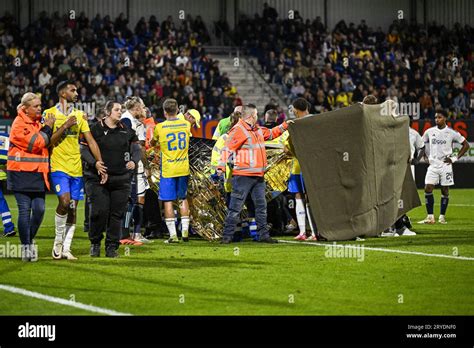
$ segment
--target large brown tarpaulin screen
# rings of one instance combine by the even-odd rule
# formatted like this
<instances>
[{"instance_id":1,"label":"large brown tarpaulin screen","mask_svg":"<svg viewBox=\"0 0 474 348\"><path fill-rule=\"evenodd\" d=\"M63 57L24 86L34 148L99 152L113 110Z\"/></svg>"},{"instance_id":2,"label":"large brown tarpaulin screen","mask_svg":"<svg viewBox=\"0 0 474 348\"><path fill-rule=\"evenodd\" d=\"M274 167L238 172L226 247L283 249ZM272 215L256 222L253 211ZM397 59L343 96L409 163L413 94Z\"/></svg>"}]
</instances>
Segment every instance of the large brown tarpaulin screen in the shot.
<instances>
[{"instance_id":1,"label":"large brown tarpaulin screen","mask_svg":"<svg viewBox=\"0 0 474 348\"><path fill-rule=\"evenodd\" d=\"M358 103L349 107L326 113L306 117L298 120L289 127L290 136L297 157L300 163L309 200L311 212L316 222L320 235L328 240L348 240L360 236L375 236L393 224L400 216L421 204L408 164L409 154L409 120L408 116L396 117L383 113L385 104L367 105Z\"/></svg>"}]
</instances>

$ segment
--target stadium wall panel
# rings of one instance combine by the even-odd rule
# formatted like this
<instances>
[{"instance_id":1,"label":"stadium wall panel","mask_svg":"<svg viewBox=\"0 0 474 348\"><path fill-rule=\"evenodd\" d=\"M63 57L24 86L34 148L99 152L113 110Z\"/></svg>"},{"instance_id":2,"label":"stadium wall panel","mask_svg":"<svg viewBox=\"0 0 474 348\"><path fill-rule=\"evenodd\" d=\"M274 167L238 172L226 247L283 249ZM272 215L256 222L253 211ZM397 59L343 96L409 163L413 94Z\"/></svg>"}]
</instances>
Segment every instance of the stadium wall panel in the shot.
<instances>
[{"instance_id":1,"label":"stadium wall panel","mask_svg":"<svg viewBox=\"0 0 474 348\"><path fill-rule=\"evenodd\" d=\"M456 22L464 24L474 25L474 1L470 0L426 0L426 18L428 23L435 21L439 24L443 24L448 28L452 28Z\"/></svg>"},{"instance_id":2,"label":"stadium wall panel","mask_svg":"<svg viewBox=\"0 0 474 348\"><path fill-rule=\"evenodd\" d=\"M220 14L220 0L201 0L197 1L181 0L166 1L162 0L150 0L130 1L128 10L126 0L36 0L32 2L32 18L35 19L43 10L51 14L57 11L62 15L68 14L74 9L76 17L83 11L92 20L98 12L103 16L108 14L113 21L122 12L129 17L130 28L133 30L136 24L142 16L148 19L151 15L155 15L160 22L171 15L175 21L179 19L179 11L183 10L185 15L191 14L192 16L201 15L207 24L219 20ZM2 1L2 6L6 6ZM23 10L28 11L27 7Z\"/></svg>"},{"instance_id":3,"label":"stadium wall panel","mask_svg":"<svg viewBox=\"0 0 474 348\"><path fill-rule=\"evenodd\" d=\"M435 21L450 28L457 22L464 24L474 25L474 0L414 0L415 5L414 9L415 13L410 13L410 0L391 0L387 1L373 0L327 0L327 23L329 27L333 27L340 19L357 24L364 18L371 27L381 26L385 31L394 19L398 18L399 10L403 11L403 17L409 20L412 16L420 23ZM201 0L197 1L181 0L166 1L162 0L151 0L129 1L129 8L127 9L127 0L33 0L31 4L31 19L35 20L41 11L45 11L51 14L57 11L61 14L69 14L71 10L75 11L77 17L83 10L89 18L93 18L97 13L110 15L113 20L122 12L127 15L128 10L130 25L133 28L138 20L143 16L147 19L152 13L161 21L171 14L176 20L180 10L184 10L186 14L201 15L208 26L221 17L222 0ZM325 21L325 0L231 0L226 3L233 8L236 2L239 13L252 16L256 13L262 14L263 4L267 2L276 9L281 17L287 17L290 10L297 10L304 19L315 19L318 15ZM2 16L6 10L19 18L21 27L25 27L29 23L30 12L28 0L1 0L0 5L0 13Z\"/></svg>"},{"instance_id":4,"label":"stadium wall panel","mask_svg":"<svg viewBox=\"0 0 474 348\"><path fill-rule=\"evenodd\" d=\"M387 1L375 0L327 0L327 24L331 28L343 18L347 23L352 22L357 24L364 18L374 29L379 25L386 31L393 20L398 19L399 11L403 11L403 17L409 21L411 17L416 17L418 23L423 24L425 17L427 22L435 21L450 28L457 22L474 25L474 1L470 0L426 0L426 8L423 0L415 0L416 4L414 13L411 13L410 0L391 0ZM262 14L263 10L263 5L266 1L270 6L275 8L281 17L287 16L289 10L297 10L304 19L313 19L320 15L324 22L324 0L237 0L240 13L253 17L255 13Z\"/></svg>"},{"instance_id":5,"label":"stadium wall panel","mask_svg":"<svg viewBox=\"0 0 474 348\"><path fill-rule=\"evenodd\" d=\"M327 2L328 22L329 27L332 28L343 18L348 25L351 21L357 26L363 18L366 20L367 25L375 29L379 26L384 30L387 30L391 23L398 18L400 13L406 20L410 19L410 0L393 0L389 1L371 0L330 0ZM401 13L398 11L404 11Z\"/></svg>"},{"instance_id":6,"label":"stadium wall panel","mask_svg":"<svg viewBox=\"0 0 474 348\"><path fill-rule=\"evenodd\" d=\"M15 15L16 13L16 9L15 5L16 1L14 0L4 0L0 1L0 17L1 17L6 13L4 12L9 12L10 14Z\"/></svg>"},{"instance_id":7,"label":"stadium wall panel","mask_svg":"<svg viewBox=\"0 0 474 348\"><path fill-rule=\"evenodd\" d=\"M180 11L184 11L185 17L189 14L194 17L200 15L206 23L208 30L212 29L208 26L213 22L219 20L220 16L220 0L200 0L196 1L182 0L165 1L153 0L142 0L138 1L130 1L130 23L133 24L132 30L137 22L143 17L148 20L151 15L155 15L160 23L170 15L172 16L176 24L179 17Z\"/></svg>"},{"instance_id":8,"label":"stadium wall panel","mask_svg":"<svg viewBox=\"0 0 474 348\"><path fill-rule=\"evenodd\" d=\"M386 30L393 21L398 18L398 11L402 9L404 18L410 19L409 6L411 0L393 0L389 1L371 0L327 0L327 19L330 29L342 19L344 19L346 23L353 22L358 25L361 19L365 19L369 26L375 27L380 26ZM287 16L289 10L298 10L302 18L312 20L319 16L324 20L324 0L238 0L239 12L253 17L255 13L262 14L263 10L263 5L266 1L270 6L275 8L281 17Z\"/></svg>"},{"instance_id":9,"label":"stadium wall panel","mask_svg":"<svg viewBox=\"0 0 474 348\"><path fill-rule=\"evenodd\" d=\"M288 18L289 10L298 11L303 19L308 19L313 20L319 15L324 22L324 0L238 0L239 12L248 16L253 17L257 13L261 16L263 12L263 6L266 1L271 7L275 8L281 18Z\"/></svg>"},{"instance_id":10,"label":"stadium wall panel","mask_svg":"<svg viewBox=\"0 0 474 348\"><path fill-rule=\"evenodd\" d=\"M126 15L126 0L103 0L99 1L91 0L36 0L32 2L32 13L33 19L36 19L42 11L45 11L51 15L53 12L57 11L62 15L66 14L70 16L71 11L75 11L76 19L80 14L81 12L85 12L86 16L92 19L99 13L103 16L108 14L113 21L122 12Z\"/></svg>"}]
</instances>

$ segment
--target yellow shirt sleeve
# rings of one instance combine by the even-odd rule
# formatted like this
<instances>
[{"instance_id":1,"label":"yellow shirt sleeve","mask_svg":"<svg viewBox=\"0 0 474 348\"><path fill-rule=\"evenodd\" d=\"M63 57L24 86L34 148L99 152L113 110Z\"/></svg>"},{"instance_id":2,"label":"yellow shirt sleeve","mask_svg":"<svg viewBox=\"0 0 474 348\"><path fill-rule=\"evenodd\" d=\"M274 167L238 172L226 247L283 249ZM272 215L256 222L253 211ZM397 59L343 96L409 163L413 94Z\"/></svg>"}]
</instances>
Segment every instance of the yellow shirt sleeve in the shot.
<instances>
[{"instance_id":1,"label":"yellow shirt sleeve","mask_svg":"<svg viewBox=\"0 0 474 348\"><path fill-rule=\"evenodd\" d=\"M159 133L161 128L161 124L157 124L154 129L153 135L153 139L156 143L158 141L159 137Z\"/></svg>"},{"instance_id":2,"label":"yellow shirt sleeve","mask_svg":"<svg viewBox=\"0 0 474 348\"><path fill-rule=\"evenodd\" d=\"M292 142L291 143L290 138L289 136L285 139L284 144L284 146L288 149L292 156L295 157L295 153Z\"/></svg>"},{"instance_id":3,"label":"yellow shirt sleeve","mask_svg":"<svg viewBox=\"0 0 474 348\"><path fill-rule=\"evenodd\" d=\"M80 133L83 134L83 133L90 132L90 128L88 123L83 117L83 113L81 112L79 112L77 116L76 115L79 125Z\"/></svg>"}]
</instances>

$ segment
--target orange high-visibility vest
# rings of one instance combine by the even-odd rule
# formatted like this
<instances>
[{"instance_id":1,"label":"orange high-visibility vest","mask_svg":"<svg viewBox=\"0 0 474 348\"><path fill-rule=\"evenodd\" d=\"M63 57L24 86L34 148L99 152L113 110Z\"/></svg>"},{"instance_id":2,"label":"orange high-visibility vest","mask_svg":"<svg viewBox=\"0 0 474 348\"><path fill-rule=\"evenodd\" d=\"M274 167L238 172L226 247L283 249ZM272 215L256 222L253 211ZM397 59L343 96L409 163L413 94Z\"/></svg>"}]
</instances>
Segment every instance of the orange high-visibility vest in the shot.
<instances>
[{"instance_id":1,"label":"orange high-visibility vest","mask_svg":"<svg viewBox=\"0 0 474 348\"><path fill-rule=\"evenodd\" d=\"M146 118L143 123L144 123L146 131L146 137L145 144L145 148L148 149L151 147L150 142L153 138L153 136L155 125L156 125L154 120L153 117L148 117L150 118Z\"/></svg>"},{"instance_id":2,"label":"orange high-visibility vest","mask_svg":"<svg viewBox=\"0 0 474 348\"><path fill-rule=\"evenodd\" d=\"M264 176L267 164L267 160L265 146L265 140L271 140L279 136L289 127L285 122L280 125L270 129L256 125L252 127L241 119L229 132L229 136L226 142L226 146L230 154L229 159L233 164L233 175L252 176Z\"/></svg>"},{"instance_id":3,"label":"orange high-visibility vest","mask_svg":"<svg viewBox=\"0 0 474 348\"><path fill-rule=\"evenodd\" d=\"M48 147L50 140L48 135L41 131L42 127L41 122L30 119L22 110L18 110L18 115L15 119L12 125L9 138L10 146L8 153L7 171L32 172L38 172L43 173L44 180L47 188L50 189L48 178L49 166L49 154Z\"/></svg>"}]
</instances>

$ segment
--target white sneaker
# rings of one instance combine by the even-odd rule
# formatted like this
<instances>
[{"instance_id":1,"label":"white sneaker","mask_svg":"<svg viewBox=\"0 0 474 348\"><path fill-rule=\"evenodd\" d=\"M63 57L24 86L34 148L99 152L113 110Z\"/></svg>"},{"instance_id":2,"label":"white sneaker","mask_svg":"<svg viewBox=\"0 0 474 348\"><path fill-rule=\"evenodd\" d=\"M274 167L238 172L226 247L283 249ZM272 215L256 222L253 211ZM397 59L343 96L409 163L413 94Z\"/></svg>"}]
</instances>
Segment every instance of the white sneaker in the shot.
<instances>
[{"instance_id":1,"label":"white sneaker","mask_svg":"<svg viewBox=\"0 0 474 348\"><path fill-rule=\"evenodd\" d=\"M178 237L175 237L171 238L170 236L170 238L164 241L164 243L169 244L175 244L180 243L180 239L179 241Z\"/></svg>"},{"instance_id":2,"label":"white sneaker","mask_svg":"<svg viewBox=\"0 0 474 348\"><path fill-rule=\"evenodd\" d=\"M380 236L383 237L399 237L399 234L395 232L382 232Z\"/></svg>"},{"instance_id":3,"label":"white sneaker","mask_svg":"<svg viewBox=\"0 0 474 348\"><path fill-rule=\"evenodd\" d=\"M63 259L72 260L77 260L78 258L73 255L70 251L65 251L62 253L62 257Z\"/></svg>"},{"instance_id":4,"label":"white sneaker","mask_svg":"<svg viewBox=\"0 0 474 348\"><path fill-rule=\"evenodd\" d=\"M133 235L133 240L146 244L147 243L152 243L153 241L146 238L140 233L137 233Z\"/></svg>"},{"instance_id":5,"label":"white sneaker","mask_svg":"<svg viewBox=\"0 0 474 348\"><path fill-rule=\"evenodd\" d=\"M55 242L52 251L52 255L53 259L58 260L62 258L62 254L63 244L62 242Z\"/></svg>"},{"instance_id":6,"label":"white sneaker","mask_svg":"<svg viewBox=\"0 0 474 348\"><path fill-rule=\"evenodd\" d=\"M23 262L30 262L31 260L30 246L28 245L21 245L21 258Z\"/></svg>"},{"instance_id":7,"label":"white sneaker","mask_svg":"<svg viewBox=\"0 0 474 348\"><path fill-rule=\"evenodd\" d=\"M401 234L403 236L415 236L416 234L416 233L412 231L407 228L405 228Z\"/></svg>"},{"instance_id":8,"label":"white sneaker","mask_svg":"<svg viewBox=\"0 0 474 348\"><path fill-rule=\"evenodd\" d=\"M295 226L294 225L290 223L291 224L287 224L285 227L285 231L288 232L294 231L293 230L297 227Z\"/></svg>"},{"instance_id":9,"label":"white sneaker","mask_svg":"<svg viewBox=\"0 0 474 348\"><path fill-rule=\"evenodd\" d=\"M447 222L444 215L440 215L438 221L439 223L443 224L447 224Z\"/></svg>"},{"instance_id":10,"label":"white sneaker","mask_svg":"<svg viewBox=\"0 0 474 348\"><path fill-rule=\"evenodd\" d=\"M418 222L418 224L435 224L435 220L433 215L429 215L423 220Z\"/></svg>"},{"instance_id":11,"label":"white sneaker","mask_svg":"<svg viewBox=\"0 0 474 348\"><path fill-rule=\"evenodd\" d=\"M30 244L30 250L31 262L37 262L38 260L38 247L33 239L31 246Z\"/></svg>"}]
</instances>

